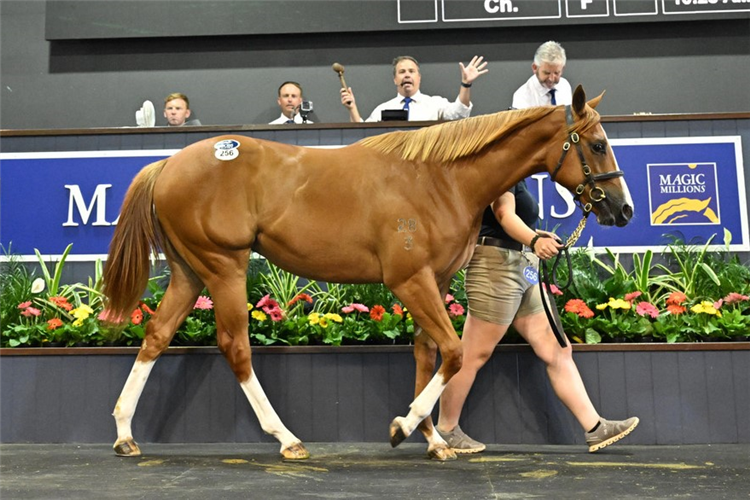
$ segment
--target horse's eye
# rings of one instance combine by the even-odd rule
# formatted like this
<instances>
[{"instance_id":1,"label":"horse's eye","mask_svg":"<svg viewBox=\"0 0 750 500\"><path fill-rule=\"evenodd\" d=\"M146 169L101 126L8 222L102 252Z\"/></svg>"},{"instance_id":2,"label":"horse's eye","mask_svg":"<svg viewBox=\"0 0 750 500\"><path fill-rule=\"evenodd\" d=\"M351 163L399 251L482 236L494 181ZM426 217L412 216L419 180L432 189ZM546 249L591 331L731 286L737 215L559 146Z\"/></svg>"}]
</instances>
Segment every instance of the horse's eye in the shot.
<instances>
[{"instance_id":1,"label":"horse's eye","mask_svg":"<svg viewBox=\"0 0 750 500\"><path fill-rule=\"evenodd\" d=\"M599 154L604 154L606 151L606 146L604 143L598 142L593 144L592 145L592 149L594 153Z\"/></svg>"}]
</instances>

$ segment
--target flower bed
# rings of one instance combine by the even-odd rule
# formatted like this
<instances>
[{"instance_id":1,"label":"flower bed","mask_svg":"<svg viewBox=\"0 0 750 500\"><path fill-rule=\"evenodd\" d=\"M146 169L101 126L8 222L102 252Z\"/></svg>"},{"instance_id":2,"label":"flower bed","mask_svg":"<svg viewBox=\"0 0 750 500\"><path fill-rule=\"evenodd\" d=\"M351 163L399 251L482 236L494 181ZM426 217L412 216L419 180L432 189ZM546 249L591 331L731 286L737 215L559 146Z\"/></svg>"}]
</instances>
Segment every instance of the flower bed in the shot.
<instances>
[{"instance_id":1,"label":"flower bed","mask_svg":"<svg viewBox=\"0 0 750 500\"><path fill-rule=\"evenodd\" d=\"M675 240L665 255L666 263L653 264L653 252L634 255L632 269L628 271L612 251L598 257L588 248L573 252L571 269L560 269L561 283L572 274L573 285L562 291L552 284L565 330L574 341L580 343L660 341L678 342L749 340L750 334L750 268L726 252L708 252L710 241L701 247L690 246ZM353 285L307 282L261 260L253 260L247 274L249 335L252 345L409 344L413 339L414 323L409 313L382 284ZM116 329L106 329L98 319L104 305L101 291L101 263L97 263L95 275L85 284L60 285L60 277L70 245L52 273L38 254L42 277L37 277L12 259L3 265L0 310L3 319L0 347L138 345L143 337L145 326L158 308L168 282L168 271L150 279L147 294L132 313L129 322ZM211 296L205 290L173 339L173 345L215 345L216 327ZM466 298L463 287L464 273L460 271L454 279L444 305L459 336L465 320ZM727 246L730 235L724 235Z\"/></svg>"}]
</instances>

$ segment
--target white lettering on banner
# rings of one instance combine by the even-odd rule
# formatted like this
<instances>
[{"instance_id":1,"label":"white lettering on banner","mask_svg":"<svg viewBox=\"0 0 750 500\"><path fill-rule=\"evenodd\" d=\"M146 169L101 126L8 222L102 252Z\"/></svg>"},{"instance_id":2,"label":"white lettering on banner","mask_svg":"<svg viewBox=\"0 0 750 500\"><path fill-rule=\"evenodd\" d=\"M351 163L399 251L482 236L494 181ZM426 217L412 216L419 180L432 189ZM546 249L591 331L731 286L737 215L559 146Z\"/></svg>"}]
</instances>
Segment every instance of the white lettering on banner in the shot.
<instances>
[{"instance_id":1,"label":"white lettering on banner","mask_svg":"<svg viewBox=\"0 0 750 500\"><path fill-rule=\"evenodd\" d=\"M555 186L556 190L564 200L566 205L567 211L561 214L557 213L554 204L550 210L550 215L554 218L563 219L568 217L574 212L575 208L574 198L572 194L565 188L561 185L556 183Z\"/></svg>"},{"instance_id":2,"label":"white lettering on banner","mask_svg":"<svg viewBox=\"0 0 750 500\"><path fill-rule=\"evenodd\" d=\"M586 10L588 5L593 3L593 0L581 0L580 2L581 8L582 10Z\"/></svg>"},{"instance_id":3,"label":"white lettering on banner","mask_svg":"<svg viewBox=\"0 0 750 500\"><path fill-rule=\"evenodd\" d=\"M561 219L567 218L574 212L575 208L574 197L569 191L559 184L555 183L555 188L557 192L562 198L566 206L566 211L563 213L559 213L554 205L551 205L549 213L552 218ZM537 184L537 196L540 220L544 220L546 215L543 185L544 180L548 178L548 174L535 174L530 177L535 180Z\"/></svg>"},{"instance_id":4,"label":"white lettering on banner","mask_svg":"<svg viewBox=\"0 0 750 500\"><path fill-rule=\"evenodd\" d=\"M69 190L69 199L68 220L62 225L65 227L74 226L79 226L79 223L74 221L74 204L79 214L83 225L87 225L89 219L96 206L96 217L93 226L110 226L117 223L117 221L110 223L106 221L106 199L107 189L113 186L110 184L99 184L96 188L90 202L87 207L82 194L79 185L65 185L65 188Z\"/></svg>"},{"instance_id":5,"label":"white lettering on banner","mask_svg":"<svg viewBox=\"0 0 750 500\"><path fill-rule=\"evenodd\" d=\"M493 14L498 12L505 13L514 12L518 12L518 8L513 6L511 0L485 0L484 5L486 12Z\"/></svg>"}]
</instances>

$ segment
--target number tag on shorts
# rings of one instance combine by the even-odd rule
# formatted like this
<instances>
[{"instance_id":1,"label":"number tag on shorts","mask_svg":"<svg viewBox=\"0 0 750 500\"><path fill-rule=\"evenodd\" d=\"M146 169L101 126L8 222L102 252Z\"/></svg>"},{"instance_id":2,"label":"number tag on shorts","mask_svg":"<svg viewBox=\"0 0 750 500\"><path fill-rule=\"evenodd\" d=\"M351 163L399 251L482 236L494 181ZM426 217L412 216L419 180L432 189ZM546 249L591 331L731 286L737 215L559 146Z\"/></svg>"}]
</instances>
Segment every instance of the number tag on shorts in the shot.
<instances>
[{"instance_id":1,"label":"number tag on shorts","mask_svg":"<svg viewBox=\"0 0 750 500\"><path fill-rule=\"evenodd\" d=\"M538 270L532 266L528 266L523 269L523 274L526 281L532 285L538 284Z\"/></svg>"}]
</instances>

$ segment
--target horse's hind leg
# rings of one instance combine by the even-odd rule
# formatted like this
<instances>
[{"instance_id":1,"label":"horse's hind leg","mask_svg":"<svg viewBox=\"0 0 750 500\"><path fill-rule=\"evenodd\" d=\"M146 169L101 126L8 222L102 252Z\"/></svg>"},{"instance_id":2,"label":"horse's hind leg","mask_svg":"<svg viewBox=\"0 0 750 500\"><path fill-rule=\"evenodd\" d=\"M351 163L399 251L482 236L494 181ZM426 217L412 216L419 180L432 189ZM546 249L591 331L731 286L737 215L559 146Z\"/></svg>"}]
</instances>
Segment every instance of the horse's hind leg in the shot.
<instances>
[{"instance_id":1,"label":"horse's hind leg","mask_svg":"<svg viewBox=\"0 0 750 500\"><path fill-rule=\"evenodd\" d=\"M268 400L252 368L248 329L247 298L245 272L248 254L226 261L220 268L222 274L215 275L207 284L214 300L214 308L216 319L218 347L225 356L249 401L264 432L274 436L281 444L281 453L286 459L297 460L309 458L309 453L299 439L286 428Z\"/></svg>"},{"instance_id":2,"label":"horse's hind leg","mask_svg":"<svg viewBox=\"0 0 750 500\"><path fill-rule=\"evenodd\" d=\"M177 329L191 311L203 285L189 269L178 263L170 262L172 272L169 286L155 315L148 323L138 356L119 397L113 413L117 426L117 440L113 446L117 456L137 456L142 453L132 436L131 423L140 397L156 360L168 347Z\"/></svg>"}]
</instances>

